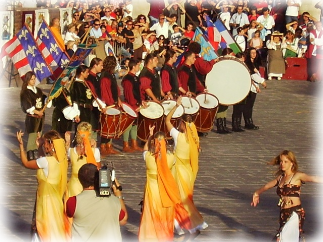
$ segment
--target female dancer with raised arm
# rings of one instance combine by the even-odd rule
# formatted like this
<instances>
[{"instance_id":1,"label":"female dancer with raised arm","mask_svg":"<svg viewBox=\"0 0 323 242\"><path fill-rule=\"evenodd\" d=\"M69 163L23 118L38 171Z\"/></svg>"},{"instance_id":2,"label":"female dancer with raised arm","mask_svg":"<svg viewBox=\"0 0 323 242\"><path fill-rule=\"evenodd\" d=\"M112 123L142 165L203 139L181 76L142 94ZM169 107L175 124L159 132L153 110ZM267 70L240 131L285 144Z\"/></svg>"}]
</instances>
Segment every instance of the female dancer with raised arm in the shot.
<instances>
[{"instance_id":1,"label":"female dancer with raised arm","mask_svg":"<svg viewBox=\"0 0 323 242\"><path fill-rule=\"evenodd\" d=\"M42 139L43 143L41 146L46 155L40 158L28 161L24 150L23 139L22 141L23 132L21 131L17 132L17 139L19 143L21 160L23 165L27 168L37 170L37 176L38 184L35 209L36 213L35 218L37 227L32 229L37 231L41 241L68 241L70 233L68 220L64 210L63 197L66 190L67 180L67 167L68 167L66 151L64 139L62 139L57 131L51 130L44 134Z\"/></svg>"},{"instance_id":2,"label":"female dancer with raised arm","mask_svg":"<svg viewBox=\"0 0 323 242\"><path fill-rule=\"evenodd\" d=\"M198 170L198 159L200 148L199 143L199 139L195 125L192 121L192 117L189 115L185 115L182 119L179 126L179 130L176 129L170 121L177 107L181 104L182 100L181 96L177 99L176 104L173 108L168 114L165 121L168 130L174 141L175 147L175 155L176 159L174 175L180 190L181 200L186 210L188 211L192 226L189 231L190 233L194 233L204 229L208 227L208 224L206 223L194 204L193 199L193 195L194 185L196 178Z\"/></svg>"},{"instance_id":3,"label":"female dancer with raised arm","mask_svg":"<svg viewBox=\"0 0 323 242\"><path fill-rule=\"evenodd\" d=\"M308 175L298 170L298 164L295 156L293 152L288 150L284 150L268 164L280 166L276 174L276 178L266 184L254 192L251 205L255 207L259 202L260 194L269 189L274 187L278 187L276 191L279 198L278 206L280 206L280 225L277 235L276 233L277 241L299 241L299 237L301 237L303 232L303 226L305 218L305 212L301 204L300 195L302 183L309 182L323 183L323 179L320 177Z\"/></svg>"}]
</instances>

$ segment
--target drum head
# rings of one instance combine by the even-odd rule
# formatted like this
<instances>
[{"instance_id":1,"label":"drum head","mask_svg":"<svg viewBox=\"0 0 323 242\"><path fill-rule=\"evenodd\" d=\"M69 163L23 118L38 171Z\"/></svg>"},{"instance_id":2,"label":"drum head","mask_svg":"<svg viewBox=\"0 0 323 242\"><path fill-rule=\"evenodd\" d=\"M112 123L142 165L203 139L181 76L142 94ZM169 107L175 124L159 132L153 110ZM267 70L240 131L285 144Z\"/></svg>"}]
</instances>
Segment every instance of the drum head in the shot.
<instances>
[{"instance_id":1,"label":"drum head","mask_svg":"<svg viewBox=\"0 0 323 242\"><path fill-rule=\"evenodd\" d=\"M244 99L248 94L250 90L251 84L251 79L250 74L248 69L243 62L234 57L226 58L221 58L220 56L220 60L215 64L212 69L206 77L206 87L209 93L215 95L218 99L220 104L225 105L232 105L238 103Z\"/></svg>"},{"instance_id":2,"label":"drum head","mask_svg":"<svg viewBox=\"0 0 323 242\"><path fill-rule=\"evenodd\" d=\"M168 114L173 108L176 104L176 101L172 100L166 100L161 103L164 109L164 115L167 116ZM184 107L181 105L177 107L172 117L173 118L177 118L181 117L184 113Z\"/></svg>"},{"instance_id":3,"label":"drum head","mask_svg":"<svg viewBox=\"0 0 323 242\"><path fill-rule=\"evenodd\" d=\"M198 112L200 107L199 103L198 102L195 98L183 97L182 98L182 104L184 108L184 113L187 114L194 114Z\"/></svg>"},{"instance_id":4,"label":"drum head","mask_svg":"<svg viewBox=\"0 0 323 242\"><path fill-rule=\"evenodd\" d=\"M201 107L208 109L212 109L218 106L219 103L217 98L213 95L208 93L204 93L196 96L196 99L199 103Z\"/></svg>"},{"instance_id":5,"label":"drum head","mask_svg":"<svg viewBox=\"0 0 323 242\"><path fill-rule=\"evenodd\" d=\"M112 107L113 108L108 108L106 112L106 114L111 115L119 115L121 113L120 110L117 109Z\"/></svg>"},{"instance_id":6,"label":"drum head","mask_svg":"<svg viewBox=\"0 0 323 242\"><path fill-rule=\"evenodd\" d=\"M152 101L148 101L147 103L147 107L146 108L142 108L140 109L140 113L145 117L151 119L156 119L162 117L164 113L164 110L162 106L158 103Z\"/></svg>"},{"instance_id":7,"label":"drum head","mask_svg":"<svg viewBox=\"0 0 323 242\"><path fill-rule=\"evenodd\" d=\"M131 107L127 104L126 103L122 103L122 107L125 112L129 115L135 118L138 116L136 112L134 111L132 107Z\"/></svg>"}]
</instances>

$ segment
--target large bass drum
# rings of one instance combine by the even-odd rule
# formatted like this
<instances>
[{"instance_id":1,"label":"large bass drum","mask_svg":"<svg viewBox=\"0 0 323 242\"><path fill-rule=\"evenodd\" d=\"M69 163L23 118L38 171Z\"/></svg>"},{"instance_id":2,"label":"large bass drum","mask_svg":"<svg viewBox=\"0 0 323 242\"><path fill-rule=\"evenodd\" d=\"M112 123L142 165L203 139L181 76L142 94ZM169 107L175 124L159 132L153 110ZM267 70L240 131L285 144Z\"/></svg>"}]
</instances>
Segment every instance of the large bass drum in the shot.
<instances>
[{"instance_id":1,"label":"large bass drum","mask_svg":"<svg viewBox=\"0 0 323 242\"><path fill-rule=\"evenodd\" d=\"M236 104L243 100L248 94L250 90L251 86L251 79L250 75L249 70L245 64L237 58L232 56L226 56L224 57L219 57L219 62L215 63L211 71L207 74L205 83L208 92L214 95L218 98L220 104L228 106Z\"/></svg>"}]
</instances>

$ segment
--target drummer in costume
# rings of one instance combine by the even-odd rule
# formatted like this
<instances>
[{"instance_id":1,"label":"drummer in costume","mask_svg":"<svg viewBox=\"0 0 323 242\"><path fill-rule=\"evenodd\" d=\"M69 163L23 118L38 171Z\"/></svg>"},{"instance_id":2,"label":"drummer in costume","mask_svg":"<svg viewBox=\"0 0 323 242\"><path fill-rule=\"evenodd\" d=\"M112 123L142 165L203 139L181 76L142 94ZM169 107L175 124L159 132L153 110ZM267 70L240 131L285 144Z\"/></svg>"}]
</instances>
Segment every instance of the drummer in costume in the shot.
<instances>
[{"instance_id":1,"label":"drummer in costume","mask_svg":"<svg viewBox=\"0 0 323 242\"><path fill-rule=\"evenodd\" d=\"M223 105L219 104L219 107L216 115L216 119L217 133L222 134L224 134L231 133L227 127L226 126L226 119L228 106ZM228 55L233 56L234 56L234 53L232 49L230 48L224 48L221 55L224 56Z\"/></svg>"},{"instance_id":2,"label":"drummer in costume","mask_svg":"<svg viewBox=\"0 0 323 242\"><path fill-rule=\"evenodd\" d=\"M252 116L253 112L253 108L256 98L258 92L260 92L259 84L261 84L265 89L267 85L264 78L262 78L259 72L259 68L261 65L261 60L259 54L259 53L255 48L251 47L246 52L246 57L245 62L249 70L251 75L252 83L250 91L247 97L246 98L246 103L244 106L243 111L243 115L245 123L245 129L254 130L258 130L259 128L258 126L254 125Z\"/></svg>"},{"instance_id":3,"label":"drummer in costume","mask_svg":"<svg viewBox=\"0 0 323 242\"><path fill-rule=\"evenodd\" d=\"M141 99L144 100L151 100L159 103L160 101L165 95L161 88L160 79L160 77L158 73L155 68L157 67L158 61L157 54L153 53L149 53L145 58L144 66L142 70L139 75L140 85Z\"/></svg>"},{"instance_id":4,"label":"drummer in costume","mask_svg":"<svg viewBox=\"0 0 323 242\"><path fill-rule=\"evenodd\" d=\"M213 66L217 61L219 59L215 59L208 61L204 60L204 59L201 55L200 57L201 50L201 46L199 43L195 42L191 42L188 46L188 50L191 51L196 54L196 59L193 65L194 70L195 69L197 77L203 85L205 88L205 83L206 75L212 70Z\"/></svg>"},{"instance_id":5,"label":"drummer in costume","mask_svg":"<svg viewBox=\"0 0 323 242\"><path fill-rule=\"evenodd\" d=\"M168 130L174 141L176 162L175 165L175 169L173 173L178 185L182 202L189 215L191 222L191 227L189 230L190 233L195 233L208 227L208 224L206 223L194 204L193 198L194 184L197 176L198 168L198 160L200 148L199 138L197 132L195 124L192 121L191 115L186 114L182 116L182 119L179 125L179 130L176 129L171 122L171 119L176 109L182 102L182 98L180 97L176 100L176 104L168 114L165 121Z\"/></svg>"},{"instance_id":6,"label":"drummer in costume","mask_svg":"<svg viewBox=\"0 0 323 242\"><path fill-rule=\"evenodd\" d=\"M140 60L130 59L128 66L130 71L124 77L121 83L123 90L124 98L125 102L131 106L135 111L138 111L141 104L142 103L140 93L140 86L139 79L136 75L140 68ZM123 134L123 152L143 151L143 149L138 146L137 139L137 120L135 120L133 124L128 127ZM129 134L131 139L131 148L129 145Z\"/></svg>"},{"instance_id":7,"label":"drummer in costume","mask_svg":"<svg viewBox=\"0 0 323 242\"><path fill-rule=\"evenodd\" d=\"M97 96L100 100L101 98L100 83L100 74L103 68L103 63L102 59L96 57L91 60L89 68L90 69L88 79L87 77L87 82L93 94ZM97 139L97 133L100 129L99 123L100 115L100 110L95 108L96 109L92 109L91 117L91 121L93 137L96 141Z\"/></svg>"},{"instance_id":8,"label":"drummer in costume","mask_svg":"<svg viewBox=\"0 0 323 242\"><path fill-rule=\"evenodd\" d=\"M184 54L184 64L179 68L178 73L179 87L179 91L183 94L187 96L196 96L196 94L201 93L206 91L204 87L197 77L195 69L194 70L193 65L196 59L196 56L194 52L190 51L186 51Z\"/></svg>"},{"instance_id":9,"label":"drummer in costume","mask_svg":"<svg viewBox=\"0 0 323 242\"><path fill-rule=\"evenodd\" d=\"M52 129L57 131L61 136L62 137L64 137L65 133L69 131L69 132L74 130L73 127L73 122L77 120L75 118L80 116L80 111L76 103L73 104L71 98L70 93L67 88L63 85L61 92L57 98L53 99L53 106L55 107L53 111L52 118Z\"/></svg>"},{"instance_id":10,"label":"drummer in costume","mask_svg":"<svg viewBox=\"0 0 323 242\"><path fill-rule=\"evenodd\" d=\"M116 58L113 56L108 56L104 59L103 64L103 70L101 74L101 94L102 100L105 104L109 106L114 105L120 107L122 102L121 103L120 94L120 90L118 86L115 74L114 74L117 64ZM112 154L118 154L119 152L113 149L112 144L112 139L109 139L101 136L101 143L100 147L102 156L103 155Z\"/></svg>"},{"instance_id":11,"label":"drummer in costume","mask_svg":"<svg viewBox=\"0 0 323 242\"><path fill-rule=\"evenodd\" d=\"M41 89L35 86L36 82L36 76L34 72L30 71L25 74L23 79L23 83L20 94L20 99L21 107L24 113L26 113L25 124L25 132L28 133L27 152L27 160L33 160L38 158L37 151L38 151L38 147L36 143L37 135L38 137L38 132L42 132L45 116L44 110L43 112L46 97L43 93ZM50 106L51 102L47 105Z\"/></svg>"},{"instance_id":12,"label":"drummer in costume","mask_svg":"<svg viewBox=\"0 0 323 242\"><path fill-rule=\"evenodd\" d=\"M170 49L166 51L165 58L165 65L162 67L161 72L161 76L162 90L166 95L169 99L177 99L179 91L179 88L178 79L176 67L174 65L177 59L177 54L174 50Z\"/></svg>"}]
</instances>

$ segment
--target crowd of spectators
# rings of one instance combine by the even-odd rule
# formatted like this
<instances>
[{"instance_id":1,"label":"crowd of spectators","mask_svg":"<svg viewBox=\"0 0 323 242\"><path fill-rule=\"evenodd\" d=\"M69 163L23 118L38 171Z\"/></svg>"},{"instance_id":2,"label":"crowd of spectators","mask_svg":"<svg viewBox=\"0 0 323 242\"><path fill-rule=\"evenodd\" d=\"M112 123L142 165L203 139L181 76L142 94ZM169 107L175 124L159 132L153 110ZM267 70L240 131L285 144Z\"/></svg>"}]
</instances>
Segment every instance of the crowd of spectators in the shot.
<instances>
[{"instance_id":1,"label":"crowd of spectators","mask_svg":"<svg viewBox=\"0 0 323 242\"><path fill-rule=\"evenodd\" d=\"M64 8L69 7L73 9L73 21L68 27L68 32L64 34L66 48L68 44L71 55L77 43L82 42L91 37L99 41L105 40L113 46L115 54L121 61L131 57L143 60L146 54L157 51L162 58L164 49L171 47L178 51L184 48L194 36L195 28L199 27L207 33L206 15L213 21L220 18L242 50L252 47L256 48L263 59L266 60L266 42L270 40L271 34L275 31L283 34L288 51L284 51L284 57L304 57L310 43L310 33L315 27L314 21L319 21L307 11L299 12L303 0L199 0L187 0L183 1L175 0L170 0L168 6L162 1L146 0L150 5L150 9L147 15L143 14L133 16L134 5L131 0L106 0L101 1L95 0L58 0L54 5L47 0L37 0L37 7L47 8L52 7ZM323 1L315 3L315 8L322 9Z\"/></svg>"}]
</instances>

